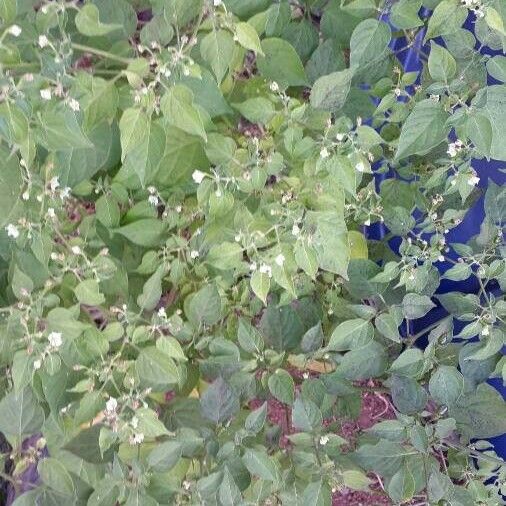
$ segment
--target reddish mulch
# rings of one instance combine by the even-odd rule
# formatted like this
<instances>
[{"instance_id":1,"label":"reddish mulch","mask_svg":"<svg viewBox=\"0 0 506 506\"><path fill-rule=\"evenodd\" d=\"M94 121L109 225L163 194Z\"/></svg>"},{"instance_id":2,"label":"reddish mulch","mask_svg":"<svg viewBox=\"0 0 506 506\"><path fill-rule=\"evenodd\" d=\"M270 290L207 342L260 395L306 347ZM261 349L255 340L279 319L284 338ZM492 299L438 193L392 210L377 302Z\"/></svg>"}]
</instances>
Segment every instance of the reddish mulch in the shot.
<instances>
[{"instance_id":1,"label":"reddish mulch","mask_svg":"<svg viewBox=\"0 0 506 506\"><path fill-rule=\"evenodd\" d=\"M393 419L395 415L390 401L386 395L374 392L363 392L361 409L359 417L355 420L341 420L339 434L353 444L360 432L371 427L380 420ZM381 493L381 486L374 474L369 477L375 481L371 486L371 492L355 491L347 488L337 491L333 494L333 506L386 506L392 504L391 500ZM280 441L280 446L284 448L290 444L286 436L288 432L287 427L287 418L286 405L270 397L268 401L268 418L271 423L281 426L283 435ZM255 400L250 403L251 410L258 407L264 402L260 400ZM377 386L373 381L361 383L369 387ZM326 425L336 420L327 420L324 422ZM290 427L290 432L293 432L293 427Z\"/></svg>"}]
</instances>

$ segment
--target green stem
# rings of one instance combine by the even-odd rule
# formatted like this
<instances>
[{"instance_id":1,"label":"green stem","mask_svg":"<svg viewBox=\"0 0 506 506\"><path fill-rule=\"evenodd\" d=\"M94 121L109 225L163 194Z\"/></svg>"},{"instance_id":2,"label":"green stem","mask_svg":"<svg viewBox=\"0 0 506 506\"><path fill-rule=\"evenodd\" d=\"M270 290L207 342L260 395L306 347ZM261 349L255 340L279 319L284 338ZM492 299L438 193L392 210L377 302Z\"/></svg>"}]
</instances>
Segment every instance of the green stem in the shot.
<instances>
[{"instance_id":1,"label":"green stem","mask_svg":"<svg viewBox=\"0 0 506 506\"><path fill-rule=\"evenodd\" d=\"M127 65L134 61L130 58L123 57L115 54L92 47L76 43L72 43L72 47L76 50L97 55L97 56L101 56L105 58L119 62Z\"/></svg>"},{"instance_id":2,"label":"green stem","mask_svg":"<svg viewBox=\"0 0 506 506\"><path fill-rule=\"evenodd\" d=\"M406 341L408 345L408 346L412 346L416 341L418 339L426 334L439 325L446 319L449 317L447 315L439 320L433 323L426 327L421 331L414 335Z\"/></svg>"}]
</instances>

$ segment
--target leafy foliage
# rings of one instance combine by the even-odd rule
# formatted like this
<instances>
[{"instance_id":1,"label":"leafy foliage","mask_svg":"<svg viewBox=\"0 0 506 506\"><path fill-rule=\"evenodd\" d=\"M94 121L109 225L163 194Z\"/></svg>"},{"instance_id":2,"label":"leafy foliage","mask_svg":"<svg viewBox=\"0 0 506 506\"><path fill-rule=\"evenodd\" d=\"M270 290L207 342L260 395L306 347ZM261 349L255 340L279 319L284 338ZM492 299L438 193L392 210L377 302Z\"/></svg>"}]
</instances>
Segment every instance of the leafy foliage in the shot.
<instances>
[{"instance_id":1,"label":"leafy foliage","mask_svg":"<svg viewBox=\"0 0 506 506\"><path fill-rule=\"evenodd\" d=\"M10 447L0 457L2 479L8 480L17 505L301 504L328 505L344 487L388 496L393 504L500 504L506 469L486 439L506 432L506 407L500 394L486 382L492 376L506 381L505 336L506 303L501 293L506 285L503 233L506 217L506 190L490 179L484 198L485 217L478 234L464 244L448 239L482 192L473 159L506 161L506 57L489 51L506 52L506 9L503 0L279 0L108 0L64 1L0 0L0 337L1 396L0 429ZM371 427L354 438L343 437L342 422L358 415L363 392L371 392L389 406ZM418 52L423 71L407 72L397 57L407 49ZM476 291L437 293L441 280L474 282ZM424 329L419 324L437 305L449 314ZM39 481L31 487L18 487L28 467L37 467ZM368 239L364 233L374 225L387 230L380 240ZM271 415L277 405L284 421ZM37 442L27 451L29 437Z\"/></svg>"}]
</instances>

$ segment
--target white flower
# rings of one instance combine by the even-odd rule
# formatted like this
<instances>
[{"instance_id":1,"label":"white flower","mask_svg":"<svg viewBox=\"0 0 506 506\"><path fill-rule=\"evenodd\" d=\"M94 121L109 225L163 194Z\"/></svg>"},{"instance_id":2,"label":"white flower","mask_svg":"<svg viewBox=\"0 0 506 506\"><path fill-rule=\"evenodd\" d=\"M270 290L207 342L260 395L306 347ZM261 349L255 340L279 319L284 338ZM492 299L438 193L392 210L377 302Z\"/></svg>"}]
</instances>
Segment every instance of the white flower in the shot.
<instances>
[{"instance_id":1,"label":"white flower","mask_svg":"<svg viewBox=\"0 0 506 506\"><path fill-rule=\"evenodd\" d=\"M279 91L279 87L278 83L273 81L274 82L271 82L269 87L272 92L277 92Z\"/></svg>"},{"instance_id":2,"label":"white flower","mask_svg":"<svg viewBox=\"0 0 506 506\"><path fill-rule=\"evenodd\" d=\"M62 339L62 335L60 332L56 332L52 331L48 336L48 340L51 346L55 348L59 348L62 344L63 343Z\"/></svg>"},{"instance_id":3,"label":"white flower","mask_svg":"<svg viewBox=\"0 0 506 506\"><path fill-rule=\"evenodd\" d=\"M321 436L319 441L320 445L325 446L329 441L329 437L326 435L322 436Z\"/></svg>"},{"instance_id":4,"label":"white flower","mask_svg":"<svg viewBox=\"0 0 506 506\"><path fill-rule=\"evenodd\" d=\"M215 196L218 198L220 198L222 195L222 193L220 189L217 189L215 192Z\"/></svg>"},{"instance_id":5,"label":"white flower","mask_svg":"<svg viewBox=\"0 0 506 506\"><path fill-rule=\"evenodd\" d=\"M52 178L49 183L51 191L54 192L60 185L59 180L57 176L56 176Z\"/></svg>"},{"instance_id":6,"label":"white flower","mask_svg":"<svg viewBox=\"0 0 506 506\"><path fill-rule=\"evenodd\" d=\"M190 253L190 257L193 259L197 258L198 256L199 258L199 252L196 250L192 250Z\"/></svg>"},{"instance_id":7,"label":"white flower","mask_svg":"<svg viewBox=\"0 0 506 506\"><path fill-rule=\"evenodd\" d=\"M215 7L217 7L221 5L222 4L222 0L213 0L213 3Z\"/></svg>"},{"instance_id":8,"label":"white flower","mask_svg":"<svg viewBox=\"0 0 506 506\"><path fill-rule=\"evenodd\" d=\"M157 313L158 317L166 319L167 317L166 311L164 307L160 307Z\"/></svg>"},{"instance_id":9,"label":"white flower","mask_svg":"<svg viewBox=\"0 0 506 506\"><path fill-rule=\"evenodd\" d=\"M130 441L132 445L141 444L144 440L144 434L142 433L136 433L131 437Z\"/></svg>"},{"instance_id":10,"label":"white flower","mask_svg":"<svg viewBox=\"0 0 506 506\"><path fill-rule=\"evenodd\" d=\"M29 192L27 189L22 195L22 199L26 201L29 200L30 196Z\"/></svg>"},{"instance_id":11,"label":"white flower","mask_svg":"<svg viewBox=\"0 0 506 506\"><path fill-rule=\"evenodd\" d=\"M240 242L241 240L241 234L236 234L234 238L235 242Z\"/></svg>"},{"instance_id":12,"label":"white flower","mask_svg":"<svg viewBox=\"0 0 506 506\"><path fill-rule=\"evenodd\" d=\"M490 333L490 329L488 325L487 325L485 326L484 326L481 332L482 335L484 336L488 336Z\"/></svg>"},{"instance_id":13,"label":"white flower","mask_svg":"<svg viewBox=\"0 0 506 506\"><path fill-rule=\"evenodd\" d=\"M394 91L395 96L399 97L401 94L402 93L400 88L395 88Z\"/></svg>"},{"instance_id":14,"label":"white flower","mask_svg":"<svg viewBox=\"0 0 506 506\"><path fill-rule=\"evenodd\" d=\"M48 217L53 218L57 217L56 216L56 214L54 208L48 208L47 213Z\"/></svg>"},{"instance_id":15,"label":"white flower","mask_svg":"<svg viewBox=\"0 0 506 506\"><path fill-rule=\"evenodd\" d=\"M71 190L71 188L70 187L66 187L62 189L60 194L60 198L63 200L69 197Z\"/></svg>"},{"instance_id":16,"label":"white flower","mask_svg":"<svg viewBox=\"0 0 506 506\"><path fill-rule=\"evenodd\" d=\"M478 176L474 175L473 175L471 176L470 176L467 182L469 186L475 186L479 183L480 179Z\"/></svg>"},{"instance_id":17,"label":"white flower","mask_svg":"<svg viewBox=\"0 0 506 506\"><path fill-rule=\"evenodd\" d=\"M356 170L360 172L364 172L366 168L364 163L361 161L355 165Z\"/></svg>"},{"instance_id":18,"label":"white flower","mask_svg":"<svg viewBox=\"0 0 506 506\"><path fill-rule=\"evenodd\" d=\"M308 379L310 375L309 374L308 372L305 372L302 374L303 378L304 379Z\"/></svg>"},{"instance_id":19,"label":"white flower","mask_svg":"<svg viewBox=\"0 0 506 506\"><path fill-rule=\"evenodd\" d=\"M429 98L436 102L439 102L440 98L440 96L436 94L431 94L430 93Z\"/></svg>"},{"instance_id":20,"label":"white flower","mask_svg":"<svg viewBox=\"0 0 506 506\"><path fill-rule=\"evenodd\" d=\"M59 257L58 253L54 252L51 252L50 257L53 261L55 261L59 259Z\"/></svg>"},{"instance_id":21,"label":"white flower","mask_svg":"<svg viewBox=\"0 0 506 506\"><path fill-rule=\"evenodd\" d=\"M20 26L16 25L13 25L8 28L8 33L9 33L15 37L18 37L22 32L22 30Z\"/></svg>"},{"instance_id":22,"label":"white flower","mask_svg":"<svg viewBox=\"0 0 506 506\"><path fill-rule=\"evenodd\" d=\"M38 38L38 44L40 48L42 48L46 47L49 43L49 41L46 35L40 35Z\"/></svg>"},{"instance_id":23,"label":"white flower","mask_svg":"<svg viewBox=\"0 0 506 506\"><path fill-rule=\"evenodd\" d=\"M149 186L147 189L149 193L153 195L153 194L157 193L157 191L155 187L153 186Z\"/></svg>"},{"instance_id":24,"label":"white flower","mask_svg":"<svg viewBox=\"0 0 506 506\"><path fill-rule=\"evenodd\" d=\"M155 195L151 195L148 197L148 201L151 205L155 206L158 206L159 202L158 197Z\"/></svg>"},{"instance_id":25,"label":"white flower","mask_svg":"<svg viewBox=\"0 0 506 506\"><path fill-rule=\"evenodd\" d=\"M78 255L80 255L82 252L81 248L78 246L72 246L71 250L73 254Z\"/></svg>"},{"instance_id":26,"label":"white flower","mask_svg":"<svg viewBox=\"0 0 506 506\"><path fill-rule=\"evenodd\" d=\"M135 415L133 418L132 416L131 423L130 421L132 427L135 429L138 427L138 423L139 423L138 419Z\"/></svg>"},{"instance_id":27,"label":"white flower","mask_svg":"<svg viewBox=\"0 0 506 506\"><path fill-rule=\"evenodd\" d=\"M50 88L40 89L40 96L45 100L51 100L52 94L51 90Z\"/></svg>"},{"instance_id":28,"label":"white flower","mask_svg":"<svg viewBox=\"0 0 506 506\"><path fill-rule=\"evenodd\" d=\"M294 224L291 232L293 236L298 236L300 233L300 227L296 224Z\"/></svg>"},{"instance_id":29,"label":"white flower","mask_svg":"<svg viewBox=\"0 0 506 506\"><path fill-rule=\"evenodd\" d=\"M200 184L203 180L206 174L199 170L195 170L192 174L192 177L195 182L195 183Z\"/></svg>"},{"instance_id":30,"label":"white flower","mask_svg":"<svg viewBox=\"0 0 506 506\"><path fill-rule=\"evenodd\" d=\"M336 133L336 140L340 142L341 141L345 138L345 134L338 133L337 135Z\"/></svg>"},{"instance_id":31,"label":"white flower","mask_svg":"<svg viewBox=\"0 0 506 506\"><path fill-rule=\"evenodd\" d=\"M444 262L445 259L443 255L439 255L438 257L438 261L440 262Z\"/></svg>"},{"instance_id":32,"label":"white flower","mask_svg":"<svg viewBox=\"0 0 506 506\"><path fill-rule=\"evenodd\" d=\"M106 412L110 413L114 413L116 410L118 406L118 402L117 401L114 397L111 397L107 400L106 405Z\"/></svg>"},{"instance_id":33,"label":"white flower","mask_svg":"<svg viewBox=\"0 0 506 506\"><path fill-rule=\"evenodd\" d=\"M34 361L33 366L34 370L39 370L41 368L42 364L41 360L38 359Z\"/></svg>"},{"instance_id":34,"label":"white flower","mask_svg":"<svg viewBox=\"0 0 506 506\"><path fill-rule=\"evenodd\" d=\"M175 209L177 213L181 213L182 211L182 207L181 205L177 205Z\"/></svg>"},{"instance_id":35,"label":"white flower","mask_svg":"<svg viewBox=\"0 0 506 506\"><path fill-rule=\"evenodd\" d=\"M256 262L251 262L253 263L250 263L249 267L250 271L256 271L257 267L257 266Z\"/></svg>"},{"instance_id":36,"label":"white flower","mask_svg":"<svg viewBox=\"0 0 506 506\"><path fill-rule=\"evenodd\" d=\"M79 102L75 99L74 98L70 98L68 101L68 104L71 109L75 112L79 111L80 110L80 106Z\"/></svg>"},{"instance_id":37,"label":"white flower","mask_svg":"<svg viewBox=\"0 0 506 506\"><path fill-rule=\"evenodd\" d=\"M364 225L366 226L370 226L371 222L370 219L366 219L368 220L365 220Z\"/></svg>"},{"instance_id":38,"label":"white flower","mask_svg":"<svg viewBox=\"0 0 506 506\"><path fill-rule=\"evenodd\" d=\"M267 274L269 278L272 277L272 269L269 265L265 264L262 264L259 269L259 272L263 274Z\"/></svg>"},{"instance_id":39,"label":"white flower","mask_svg":"<svg viewBox=\"0 0 506 506\"><path fill-rule=\"evenodd\" d=\"M19 232L18 228L14 225L12 224L8 224L6 227L6 229L8 236L13 238L15 239L19 236Z\"/></svg>"},{"instance_id":40,"label":"white flower","mask_svg":"<svg viewBox=\"0 0 506 506\"><path fill-rule=\"evenodd\" d=\"M323 159L327 158L329 156L329 152L328 151L325 147L321 149L320 153L320 157Z\"/></svg>"},{"instance_id":41,"label":"white flower","mask_svg":"<svg viewBox=\"0 0 506 506\"><path fill-rule=\"evenodd\" d=\"M282 267L285 261L285 258L283 254L278 254L275 259L275 263L279 266Z\"/></svg>"}]
</instances>

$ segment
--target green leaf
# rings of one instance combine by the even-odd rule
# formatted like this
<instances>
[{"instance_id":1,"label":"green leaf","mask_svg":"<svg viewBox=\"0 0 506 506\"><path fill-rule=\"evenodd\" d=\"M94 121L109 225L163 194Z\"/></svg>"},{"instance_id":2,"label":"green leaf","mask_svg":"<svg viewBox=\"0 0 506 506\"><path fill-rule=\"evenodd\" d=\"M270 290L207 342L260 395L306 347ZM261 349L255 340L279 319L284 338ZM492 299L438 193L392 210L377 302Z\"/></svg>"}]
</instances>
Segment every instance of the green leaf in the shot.
<instances>
[{"instance_id":1,"label":"green leaf","mask_svg":"<svg viewBox=\"0 0 506 506\"><path fill-rule=\"evenodd\" d=\"M191 297L188 304L186 312L189 320L193 325L198 326L202 324L207 325L215 325L222 317L222 308L221 297L214 283L205 286L193 295Z\"/></svg>"},{"instance_id":2,"label":"green leaf","mask_svg":"<svg viewBox=\"0 0 506 506\"><path fill-rule=\"evenodd\" d=\"M398 470L392 477L388 485L388 494L395 502L400 503L410 500L414 495L416 488L415 479L408 466L405 466Z\"/></svg>"},{"instance_id":3,"label":"green leaf","mask_svg":"<svg viewBox=\"0 0 506 506\"><path fill-rule=\"evenodd\" d=\"M335 72L317 79L312 88L310 98L311 105L315 108L335 112L342 108L345 103L349 93L353 74L352 69L346 69L341 71Z\"/></svg>"},{"instance_id":4,"label":"green leaf","mask_svg":"<svg viewBox=\"0 0 506 506\"><path fill-rule=\"evenodd\" d=\"M166 120L170 124L192 135L195 135L207 140L202 116L193 104L193 93L188 87L181 85L175 85L168 90L163 96L161 100L160 106Z\"/></svg>"},{"instance_id":5,"label":"green leaf","mask_svg":"<svg viewBox=\"0 0 506 506\"><path fill-rule=\"evenodd\" d=\"M146 113L141 108L129 108L124 111L120 120L119 125L121 136L122 160L124 160L127 154L141 144L146 139L146 131L149 135L150 120Z\"/></svg>"},{"instance_id":6,"label":"green leaf","mask_svg":"<svg viewBox=\"0 0 506 506\"><path fill-rule=\"evenodd\" d=\"M506 82L506 56L500 55L495 55L487 61L486 66L487 70L491 77L497 80L502 82Z\"/></svg>"},{"instance_id":7,"label":"green leaf","mask_svg":"<svg viewBox=\"0 0 506 506\"><path fill-rule=\"evenodd\" d=\"M278 307L273 304L269 304L263 314L261 319L259 328L264 337L266 342L270 344L272 348L279 352L289 351L297 347L305 331L303 324L297 312L289 305Z\"/></svg>"},{"instance_id":8,"label":"green leaf","mask_svg":"<svg viewBox=\"0 0 506 506\"><path fill-rule=\"evenodd\" d=\"M174 337L170 336L160 336L156 342L156 347L162 352L166 355L178 361L185 362L189 360L184 353L180 343Z\"/></svg>"},{"instance_id":9,"label":"green leaf","mask_svg":"<svg viewBox=\"0 0 506 506\"><path fill-rule=\"evenodd\" d=\"M170 357L163 353L155 346L151 346L142 350L135 362L135 369L141 381L146 387L150 387L156 390L166 389L177 385L181 380L181 376L177 366L174 361Z\"/></svg>"},{"instance_id":10,"label":"green leaf","mask_svg":"<svg viewBox=\"0 0 506 506\"><path fill-rule=\"evenodd\" d=\"M245 422L245 429L255 434L261 431L264 426L267 419L267 402L264 402L260 407L250 412Z\"/></svg>"},{"instance_id":11,"label":"green leaf","mask_svg":"<svg viewBox=\"0 0 506 506\"><path fill-rule=\"evenodd\" d=\"M415 319L420 318L426 315L430 310L436 306L429 297L425 295L421 295L414 293L409 293L404 296L402 303L402 309L404 317L408 319Z\"/></svg>"},{"instance_id":12,"label":"green leaf","mask_svg":"<svg viewBox=\"0 0 506 506\"><path fill-rule=\"evenodd\" d=\"M257 269L252 275L250 279L250 285L253 292L266 306L267 302L267 296L269 292L270 286L270 278L267 273L262 273Z\"/></svg>"},{"instance_id":13,"label":"green leaf","mask_svg":"<svg viewBox=\"0 0 506 506\"><path fill-rule=\"evenodd\" d=\"M263 450L247 449L242 458L243 463L251 474L258 477L263 480L275 482L278 480L279 474L278 468L273 459Z\"/></svg>"},{"instance_id":14,"label":"green leaf","mask_svg":"<svg viewBox=\"0 0 506 506\"><path fill-rule=\"evenodd\" d=\"M321 428L323 422L322 413L316 404L311 400L298 397L293 404L292 415L292 425L300 431L311 432Z\"/></svg>"},{"instance_id":15,"label":"green leaf","mask_svg":"<svg viewBox=\"0 0 506 506\"><path fill-rule=\"evenodd\" d=\"M422 4L422 0L400 0L393 5L390 16L390 20L394 26L400 29L411 29L423 25L423 22L418 15Z\"/></svg>"},{"instance_id":16,"label":"green leaf","mask_svg":"<svg viewBox=\"0 0 506 506\"><path fill-rule=\"evenodd\" d=\"M4 229L5 225L11 222L13 216L16 212L16 208L20 206L20 198L22 183L22 174L17 156L9 156L9 152L1 146L0 148L1 167L0 174L0 228Z\"/></svg>"},{"instance_id":17,"label":"green leaf","mask_svg":"<svg viewBox=\"0 0 506 506\"><path fill-rule=\"evenodd\" d=\"M295 260L297 264L307 275L314 280L318 271L318 261L315 249L313 247L309 242L303 238L299 239L294 246L294 254Z\"/></svg>"},{"instance_id":18,"label":"green leaf","mask_svg":"<svg viewBox=\"0 0 506 506\"><path fill-rule=\"evenodd\" d=\"M400 376L394 375L391 380L391 392L392 400L395 406L401 413L408 414L414 414L420 412L424 409L428 399L427 393L415 379L405 376Z\"/></svg>"},{"instance_id":19,"label":"green leaf","mask_svg":"<svg viewBox=\"0 0 506 506\"><path fill-rule=\"evenodd\" d=\"M44 412L38 404L30 387L28 387L16 393L12 391L6 394L0 402L0 430L4 434L11 444L20 443L23 436L32 434L38 431L41 427L44 420Z\"/></svg>"},{"instance_id":20,"label":"green leaf","mask_svg":"<svg viewBox=\"0 0 506 506\"><path fill-rule=\"evenodd\" d=\"M268 385L270 393L278 400L283 403L290 405L294 403L295 389L294 381L289 373L283 369L278 369L268 378Z\"/></svg>"},{"instance_id":21,"label":"green leaf","mask_svg":"<svg viewBox=\"0 0 506 506\"><path fill-rule=\"evenodd\" d=\"M428 62L428 66L431 77L435 80L447 83L453 78L456 72L456 61L448 50L441 46L431 41L431 47Z\"/></svg>"},{"instance_id":22,"label":"green leaf","mask_svg":"<svg viewBox=\"0 0 506 506\"><path fill-rule=\"evenodd\" d=\"M240 409L239 398L232 388L223 378L219 377L208 387L202 395L200 400L201 410L204 417L216 424L227 422Z\"/></svg>"},{"instance_id":23,"label":"green leaf","mask_svg":"<svg viewBox=\"0 0 506 506\"><path fill-rule=\"evenodd\" d=\"M129 224L116 229L114 231L123 236L131 242L140 246L147 247L158 246L163 238L166 226L162 221L155 219L141 219Z\"/></svg>"},{"instance_id":24,"label":"green leaf","mask_svg":"<svg viewBox=\"0 0 506 506\"><path fill-rule=\"evenodd\" d=\"M331 492L330 488L324 480L320 480L315 482L309 483L304 490L302 497L302 503L306 506L330 506L332 503Z\"/></svg>"},{"instance_id":25,"label":"green leaf","mask_svg":"<svg viewBox=\"0 0 506 506\"><path fill-rule=\"evenodd\" d=\"M256 97L247 100L241 103L232 104L234 108L240 112L247 120L253 123L267 123L271 120L275 113L274 107L271 101L263 97Z\"/></svg>"},{"instance_id":26,"label":"green leaf","mask_svg":"<svg viewBox=\"0 0 506 506\"><path fill-rule=\"evenodd\" d=\"M263 51L261 45L260 40L256 31L249 23L240 22L235 25L237 41L242 46L246 49L256 52L258 54L263 55Z\"/></svg>"},{"instance_id":27,"label":"green leaf","mask_svg":"<svg viewBox=\"0 0 506 506\"><path fill-rule=\"evenodd\" d=\"M153 310L160 300L162 293L162 281L165 275L165 265L160 265L144 284L142 292L137 299L137 303L142 310Z\"/></svg>"},{"instance_id":28,"label":"green leaf","mask_svg":"<svg viewBox=\"0 0 506 506\"><path fill-rule=\"evenodd\" d=\"M70 110L58 111L51 109L42 113L40 120L40 140L44 147L51 151L59 151L63 149L80 148L92 148L93 144L86 136L83 132L77 120L75 113Z\"/></svg>"},{"instance_id":29,"label":"green leaf","mask_svg":"<svg viewBox=\"0 0 506 506\"><path fill-rule=\"evenodd\" d=\"M387 313L381 313L375 320L375 324L378 331L385 337L400 344L401 340L398 329L399 325L395 318L391 314Z\"/></svg>"},{"instance_id":30,"label":"green leaf","mask_svg":"<svg viewBox=\"0 0 506 506\"><path fill-rule=\"evenodd\" d=\"M461 26L467 17L468 10L457 0L442 0L436 7L429 19L427 31L424 39L424 43L428 40L443 35L450 35L457 31Z\"/></svg>"},{"instance_id":31,"label":"green leaf","mask_svg":"<svg viewBox=\"0 0 506 506\"><path fill-rule=\"evenodd\" d=\"M75 18L75 24L80 33L89 37L98 36L102 36L115 31L121 28L121 25L117 24L109 24L100 22L99 17L99 10L94 4L88 3L81 8Z\"/></svg>"},{"instance_id":32,"label":"green leaf","mask_svg":"<svg viewBox=\"0 0 506 506\"><path fill-rule=\"evenodd\" d=\"M319 266L323 270L335 273L347 278L348 265L350 257L348 234L346 228L343 215L337 211L323 211L319 212L311 211L308 214L308 220L311 225L315 227L312 244L316 252Z\"/></svg>"},{"instance_id":33,"label":"green leaf","mask_svg":"<svg viewBox=\"0 0 506 506\"><path fill-rule=\"evenodd\" d=\"M411 113L404 124L399 138L397 151L395 157L398 161L411 155L424 155L430 152L434 148L446 140L447 136L447 129L445 125L448 115L442 108L440 104L431 99L426 99L416 104Z\"/></svg>"},{"instance_id":34,"label":"green leaf","mask_svg":"<svg viewBox=\"0 0 506 506\"><path fill-rule=\"evenodd\" d=\"M166 472L173 468L179 461L182 455L182 451L183 445L177 441L165 441L165 442L158 444L150 453L147 458L147 464L157 472Z\"/></svg>"},{"instance_id":35,"label":"green leaf","mask_svg":"<svg viewBox=\"0 0 506 506\"><path fill-rule=\"evenodd\" d=\"M262 41L262 48L264 55L257 58L257 64L260 72L265 78L275 82L284 87L291 86L303 86L307 84L307 78L301 61L293 46L284 40L277 38L269 38Z\"/></svg>"},{"instance_id":36,"label":"green leaf","mask_svg":"<svg viewBox=\"0 0 506 506\"><path fill-rule=\"evenodd\" d=\"M373 339L374 333L374 329L371 323L362 319L354 319L343 322L336 327L331 336L330 341L326 348L330 351L345 351L361 347L369 343Z\"/></svg>"},{"instance_id":37,"label":"green leaf","mask_svg":"<svg viewBox=\"0 0 506 506\"><path fill-rule=\"evenodd\" d=\"M224 472L223 479L220 485L219 490L219 495L220 503L224 506L234 506L241 503L242 498L240 490L235 482L234 478L230 472L227 467Z\"/></svg>"},{"instance_id":38,"label":"green leaf","mask_svg":"<svg viewBox=\"0 0 506 506\"><path fill-rule=\"evenodd\" d=\"M374 340L363 346L352 350L345 354L340 363L337 370L347 379L352 380L360 380L380 376L385 370L387 366L387 357L385 348Z\"/></svg>"},{"instance_id":39,"label":"green leaf","mask_svg":"<svg viewBox=\"0 0 506 506\"><path fill-rule=\"evenodd\" d=\"M76 492L72 478L68 471L66 470L64 465L58 459L49 457L40 460L37 466L37 470L43 483L52 489L67 497L67 500L71 501L71 498L75 496Z\"/></svg>"},{"instance_id":40,"label":"green leaf","mask_svg":"<svg viewBox=\"0 0 506 506\"><path fill-rule=\"evenodd\" d=\"M135 413L138 419L138 428L139 432L143 433L147 438L155 438L160 436L164 436L169 434L169 432L162 422L160 421L156 412L151 409L146 407L138 408Z\"/></svg>"},{"instance_id":41,"label":"green leaf","mask_svg":"<svg viewBox=\"0 0 506 506\"><path fill-rule=\"evenodd\" d=\"M203 59L211 68L217 80L218 84L223 80L233 56L234 50L234 43L232 35L228 31L220 29L221 30L213 30L202 39L200 47L200 51Z\"/></svg>"},{"instance_id":42,"label":"green leaf","mask_svg":"<svg viewBox=\"0 0 506 506\"><path fill-rule=\"evenodd\" d=\"M353 460L362 467L367 470L377 472L384 476L392 477L402 466L405 456L413 452L408 450L398 443L381 440L374 445L370 444L365 444L359 447L353 455Z\"/></svg>"},{"instance_id":43,"label":"green leaf","mask_svg":"<svg viewBox=\"0 0 506 506\"><path fill-rule=\"evenodd\" d=\"M322 326L320 321L316 325L307 330L302 338L301 343L301 350L305 353L311 353L316 351L320 348L323 341L324 337Z\"/></svg>"},{"instance_id":44,"label":"green leaf","mask_svg":"<svg viewBox=\"0 0 506 506\"><path fill-rule=\"evenodd\" d=\"M464 378L460 372L453 366L441 365L436 370L431 376L429 383L429 391L432 397L439 403L446 406L453 406L464 393Z\"/></svg>"},{"instance_id":45,"label":"green leaf","mask_svg":"<svg viewBox=\"0 0 506 506\"><path fill-rule=\"evenodd\" d=\"M371 65L376 63L388 54L388 47L391 37L391 32L389 27L385 22L372 19L366 19L359 24L354 30L350 40L350 68L361 71Z\"/></svg>"},{"instance_id":46,"label":"green leaf","mask_svg":"<svg viewBox=\"0 0 506 506\"><path fill-rule=\"evenodd\" d=\"M103 304L105 301L105 297L100 291L99 286L97 281L92 279L82 281L75 287L74 292L78 300L81 304L85 304L94 306Z\"/></svg>"}]
</instances>

